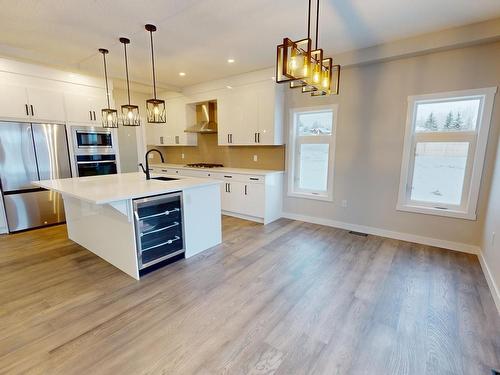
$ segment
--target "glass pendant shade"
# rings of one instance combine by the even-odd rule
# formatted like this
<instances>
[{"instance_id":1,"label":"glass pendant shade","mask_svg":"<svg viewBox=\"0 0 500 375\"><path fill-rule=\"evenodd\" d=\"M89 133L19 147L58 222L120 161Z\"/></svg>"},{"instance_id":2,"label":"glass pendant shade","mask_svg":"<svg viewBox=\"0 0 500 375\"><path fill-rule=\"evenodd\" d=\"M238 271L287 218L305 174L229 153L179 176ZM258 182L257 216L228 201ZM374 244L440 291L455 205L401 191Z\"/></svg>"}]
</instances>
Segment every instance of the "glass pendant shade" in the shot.
<instances>
[{"instance_id":1,"label":"glass pendant shade","mask_svg":"<svg viewBox=\"0 0 500 375\"><path fill-rule=\"evenodd\" d=\"M103 128L118 128L118 117L117 110L111 108L110 103L110 97L108 85L106 55L110 52L106 49L101 48L99 51L103 56L104 71L106 91L107 107L101 110L101 124Z\"/></svg>"},{"instance_id":2,"label":"glass pendant shade","mask_svg":"<svg viewBox=\"0 0 500 375\"><path fill-rule=\"evenodd\" d=\"M303 39L295 42L288 38L284 38L283 43L277 47L276 79L277 84L305 78L309 75L309 67L308 63L310 60L311 48L312 42L310 38Z\"/></svg>"},{"instance_id":3,"label":"glass pendant shade","mask_svg":"<svg viewBox=\"0 0 500 375\"><path fill-rule=\"evenodd\" d=\"M125 126L140 126L141 121L139 113L139 107L135 105L128 104L126 105L122 105L121 108L121 114L122 124Z\"/></svg>"},{"instance_id":4,"label":"glass pendant shade","mask_svg":"<svg viewBox=\"0 0 500 375\"><path fill-rule=\"evenodd\" d=\"M323 69L321 85L319 86L317 91L310 92L312 96L338 95L339 91L340 71L340 65L332 65L332 60L333 59L329 58L324 60L323 65Z\"/></svg>"},{"instance_id":5,"label":"glass pendant shade","mask_svg":"<svg viewBox=\"0 0 500 375\"><path fill-rule=\"evenodd\" d=\"M149 123L166 123L166 108L164 100L156 99L150 99L146 101L147 117Z\"/></svg>"},{"instance_id":6,"label":"glass pendant shade","mask_svg":"<svg viewBox=\"0 0 500 375\"><path fill-rule=\"evenodd\" d=\"M101 119L102 127L105 128L118 128L118 115L117 110L108 108L101 110Z\"/></svg>"}]
</instances>

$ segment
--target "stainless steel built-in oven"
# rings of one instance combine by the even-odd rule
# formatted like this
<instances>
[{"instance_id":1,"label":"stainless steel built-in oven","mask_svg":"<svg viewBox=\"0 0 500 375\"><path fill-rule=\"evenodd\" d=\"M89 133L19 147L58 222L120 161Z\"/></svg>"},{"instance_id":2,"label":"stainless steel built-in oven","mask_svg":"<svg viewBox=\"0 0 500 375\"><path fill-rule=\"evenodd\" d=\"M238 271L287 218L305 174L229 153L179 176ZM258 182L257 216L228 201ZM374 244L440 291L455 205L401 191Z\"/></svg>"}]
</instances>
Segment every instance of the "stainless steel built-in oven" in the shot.
<instances>
[{"instance_id":1,"label":"stainless steel built-in oven","mask_svg":"<svg viewBox=\"0 0 500 375\"><path fill-rule=\"evenodd\" d=\"M76 160L77 172L79 177L102 175L112 174L116 174L117 172L116 156L113 154L98 154L96 155L77 155Z\"/></svg>"},{"instance_id":2,"label":"stainless steel built-in oven","mask_svg":"<svg viewBox=\"0 0 500 375\"><path fill-rule=\"evenodd\" d=\"M182 202L182 192L168 194L133 200L137 250L139 270L141 270L171 258L185 254L184 246L183 231Z\"/></svg>"},{"instance_id":3,"label":"stainless steel built-in oven","mask_svg":"<svg viewBox=\"0 0 500 375\"><path fill-rule=\"evenodd\" d=\"M102 128L92 127L72 127L73 138L73 142L75 154L93 154L98 153L102 154L107 153L114 153L113 134L111 130Z\"/></svg>"}]
</instances>

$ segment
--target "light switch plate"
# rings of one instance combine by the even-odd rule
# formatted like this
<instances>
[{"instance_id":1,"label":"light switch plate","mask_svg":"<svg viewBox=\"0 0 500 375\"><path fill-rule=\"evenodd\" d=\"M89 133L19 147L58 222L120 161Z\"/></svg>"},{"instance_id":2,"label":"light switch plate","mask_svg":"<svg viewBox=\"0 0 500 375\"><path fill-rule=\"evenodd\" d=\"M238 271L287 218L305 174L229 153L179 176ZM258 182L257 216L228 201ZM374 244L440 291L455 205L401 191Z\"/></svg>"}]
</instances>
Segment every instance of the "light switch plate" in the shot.
<instances>
[{"instance_id":1,"label":"light switch plate","mask_svg":"<svg viewBox=\"0 0 500 375\"><path fill-rule=\"evenodd\" d=\"M253 155L253 161L256 162L258 161L258 156L257 155Z\"/></svg>"}]
</instances>

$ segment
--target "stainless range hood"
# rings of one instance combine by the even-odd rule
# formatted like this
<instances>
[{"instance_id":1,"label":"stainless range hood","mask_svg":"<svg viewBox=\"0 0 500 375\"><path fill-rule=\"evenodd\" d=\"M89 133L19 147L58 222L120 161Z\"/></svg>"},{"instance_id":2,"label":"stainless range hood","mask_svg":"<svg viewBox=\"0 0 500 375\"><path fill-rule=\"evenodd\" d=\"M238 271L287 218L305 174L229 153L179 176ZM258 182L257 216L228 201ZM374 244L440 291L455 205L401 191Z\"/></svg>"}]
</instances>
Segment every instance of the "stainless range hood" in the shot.
<instances>
[{"instance_id":1,"label":"stainless range hood","mask_svg":"<svg viewBox=\"0 0 500 375\"><path fill-rule=\"evenodd\" d=\"M196 105L196 124L185 130L186 133L193 133L210 134L217 133L217 129L216 114L217 106L216 102L204 102Z\"/></svg>"}]
</instances>

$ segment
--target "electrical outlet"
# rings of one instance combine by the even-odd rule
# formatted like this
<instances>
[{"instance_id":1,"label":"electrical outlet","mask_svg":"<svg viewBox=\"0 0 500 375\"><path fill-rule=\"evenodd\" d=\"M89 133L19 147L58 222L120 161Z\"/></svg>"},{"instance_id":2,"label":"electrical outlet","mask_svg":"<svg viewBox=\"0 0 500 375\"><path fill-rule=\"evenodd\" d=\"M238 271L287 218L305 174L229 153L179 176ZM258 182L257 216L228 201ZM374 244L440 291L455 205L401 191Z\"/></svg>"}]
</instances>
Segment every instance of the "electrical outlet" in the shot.
<instances>
[{"instance_id":1,"label":"electrical outlet","mask_svg":"<svg viewBox=\"0 0 500 375\"><path fill-rule=\"evenodd\" d=\"M257 155L253 155L253 161L256 162L258 161L258 156Z\"/></svg>"},{"instance_id":2,"label":"electrical outlet","mask_svg":"<svg viewBox=\"0 0 500 375\"><path fill-rule=\"evenodd\" d=\"M181 153L181 159L184 159L185 158L185 154L183 153Z\"/></svg>"},{"instance_id":3,"label":"electrical outlet","mask_svg":"<svg viewBox=\"0 0 500 375\"><path fill-rule=\"evenodd\" d=\"M346 208L347 208L348 204L347 200L342 200L341 203L341 207Z\"/></svg>"}]
</instances>

